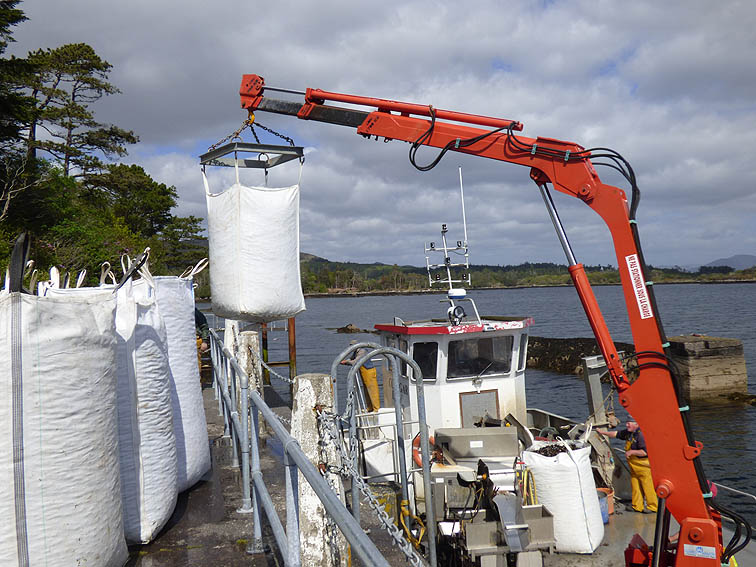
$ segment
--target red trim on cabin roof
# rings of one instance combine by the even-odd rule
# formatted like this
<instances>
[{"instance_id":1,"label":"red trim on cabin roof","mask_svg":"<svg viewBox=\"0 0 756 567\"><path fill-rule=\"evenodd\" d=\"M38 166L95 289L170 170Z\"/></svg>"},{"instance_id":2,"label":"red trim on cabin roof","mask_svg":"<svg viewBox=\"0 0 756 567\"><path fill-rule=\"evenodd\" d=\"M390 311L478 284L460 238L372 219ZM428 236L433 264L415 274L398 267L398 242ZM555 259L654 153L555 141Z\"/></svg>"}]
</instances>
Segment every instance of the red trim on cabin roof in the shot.
<instances>
[{"instance_id":1,"label":"red trim on cabin roof","mask_svg":"<svg viewBox=\"0 0 756 567\"><path fill-rule=\"evenodd\" d=\"M522 329L528 327L534 323L533 318L525 318L523 319L508 321L487 321L483 325L477 324L465 324L454 326L449 325L445 326L440 325L436 326L412 325L404 326L400 325L380 324L375 325L376 330L394 334L411 335L423 335L446 334L451 335L482 332L484 331L513 330Z\"/></svg>"}]
</instances>

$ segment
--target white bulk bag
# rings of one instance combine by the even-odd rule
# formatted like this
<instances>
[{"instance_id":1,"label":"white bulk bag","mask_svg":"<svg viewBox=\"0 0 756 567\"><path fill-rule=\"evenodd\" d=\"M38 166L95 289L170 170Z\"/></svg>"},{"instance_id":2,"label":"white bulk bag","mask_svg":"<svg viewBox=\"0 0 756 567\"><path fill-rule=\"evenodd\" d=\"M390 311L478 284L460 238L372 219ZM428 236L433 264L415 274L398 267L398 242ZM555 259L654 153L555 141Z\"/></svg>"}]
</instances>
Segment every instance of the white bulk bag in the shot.
<instances>
[{"instance_id":1,"label":"white bulk bag","mask_svg":"<svg viewBox=\"0 0 756 567\"><path fill-rule=\"evenodd\" d=\"M267 322L292 317L305 309L300 278L299 247L299 184L284 188L248 187L237 182L223 193L211 193L206 176L203 172L207 200L211 291L213 312L218 316L231 319L258 322Z\"/></svg>"},{"instance_id":2,"label":"white bulk bag","mask_svg":"<svg viewBox=\"0 0 756 567\"><path fill-rule=\"evenodd\" d=\"M129 556L123 534L117 438L115 298L108 292L97 296L41 297L17 293L2 293L0 297L0 355L5 362L0 369L0 495L0 565L89 565L121 567Z\"/></svg>"},{"instance_id":3,"label":"white bulk bag","mask_svg":"<svg viewBox=\"0 0 756 567\"><path fill-rule=\"evenodd\" d=\"M601 543L604 533L604 528L590 460L591 446L560 453L553 457L546 457L533 451L552 443L537 440L529 449L523 452L524 462L533 473L539 503L545 506L553 515L554 521L555 547L557 551L571 553L592 553Z\"/></svg>"},{"instance_id":4,"label":"white bulk bag","mask_svg":"<svg viewBox=\"0 0 756 567\"><path fill-rule=\"evenodd\" d=\"M177 501L178 490L176 444L173 428L169 368L165 330L151 286L146 281L137 285L136 294L132 289L132 281L128 282L117 291L116 327L118 343L117 348L117 396L119 451L124 529L127 541L134 543L148 543L154 538L171 517ZM105 290L111 293L115 285L104 285L98 288L48 289L46 295L77 296L98 294Z\"/></svg>"},{"instance_id":5,"label":"white bulk bag","mask_svg":"<svg viewBox=\"0 0 756 567\"><path fill-rule=\"evenodd\" d=\"M175 508L178 494L178 464L171 391L172 381L168 355L166 330L155 296L154 284L140 279L132 285L129 281L118 293L118 313L126 330L119 346L119 361L129 365L119 376L119 435L123 492L124 521L127 540L136 543L147 543L153 540L170 518ZM126 334L130 323L132 335Z\"/></svg>"},{"instance_id":6,"label":"white bulk bag","mask_svg":"<svg viewBox=\"0 0 756 567\"><path fill-rule=\"evenodd\" d=\"M164 321L167 334L168 358L171 371L171 400L173 408L178 464L178 487L180 492L189 488L199 481L211 466L209 444L201 383L199 373L194 312L195 304L192 278L200 268L201 263L188 277L162 276L153 276L157 294L157 303Z\"/></svg>"}]
</instances>

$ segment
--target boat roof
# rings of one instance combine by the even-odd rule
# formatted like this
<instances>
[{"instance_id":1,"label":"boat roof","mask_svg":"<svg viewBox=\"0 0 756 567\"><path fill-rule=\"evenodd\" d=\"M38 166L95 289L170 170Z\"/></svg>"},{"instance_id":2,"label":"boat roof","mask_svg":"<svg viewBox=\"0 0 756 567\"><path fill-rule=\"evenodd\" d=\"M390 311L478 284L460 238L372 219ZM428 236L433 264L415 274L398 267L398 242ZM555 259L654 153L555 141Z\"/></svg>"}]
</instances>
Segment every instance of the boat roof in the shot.
<instances>
[{"instance_id":1,"label":"boat roof","mask_svg":"<svg viewBox=\"0 0 756 567\"><path fill-rule=\"evenodd\" d=\"M375 324L375 330L394 334L411 335L437 335L446 334L450 335L496 331L508 331L524 329L534 324L534 319L530 317L484 317L480 321L466 321L456 325L450 325L446 319L437 319L407 322L401 321L390 324Z\"/></svg>"}]
</instances>

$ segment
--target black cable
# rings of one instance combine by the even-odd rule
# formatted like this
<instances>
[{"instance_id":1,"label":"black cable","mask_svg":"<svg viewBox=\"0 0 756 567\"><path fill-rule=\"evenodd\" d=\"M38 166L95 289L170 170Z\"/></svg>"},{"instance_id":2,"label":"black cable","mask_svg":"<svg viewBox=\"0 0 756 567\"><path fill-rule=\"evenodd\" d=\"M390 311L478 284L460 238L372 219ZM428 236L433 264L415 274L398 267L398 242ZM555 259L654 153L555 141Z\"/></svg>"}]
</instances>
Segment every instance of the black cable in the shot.
<instances>
[{"instance_id":1,"label":"black cable","mask_svg":"<svg viewBox=\"0 0 756 567\"><path fill-rule=\"evenodd\" d=\"M519 140L514 133L512 124L507 130L507 140L516 149L522 152L559 159L567 162L587 159L591 159L595 165L607 166L620 172L631 185L631 204L629 214L629 219L634 220L640 201L640 193L634 171L628 161L617 152L609 148L597 147L569 153L565 151L541 147L534 144L526 144ZM592 160L607 158L615 162L615 165L602 162L596 162Z\"/></svg>"},{"instance_id":2,"label":"black cable","mask_svg":"<svg viewBox=\"0 0 756 567\"><path fill-rule=\"evenodd\" d=\"M723 516L730 518L736 524L736 528L732 538L724 550L722 556L722 563L727 564L732 556L746 547L750 542L753 532L749 522L738 514L712 499L708 504ZM741 528L745 528L745 538L741 530Z\"/></svg>"},{"instance_id":3,"label":"black cable","mask_svg":"<svg viewBox=\"0 0 756 567\"><path fill-rule=\"evenodd\" d=\"M411 164L420 171L428 171L434 168L448 151L453 148L455 149L468 147L496 133L503 131L505 127L500 128L485 132L485 133L472 138L462 139L457 139L446 144L433 161L426 165L418 165L416 161L416 156L418 148L426 143L432 134L435 127L435 111L433 107L429 107L431 119L429 127L411 146L409 152L409 159ZM514 124L514 121L510 126Z\"/></svg>"}]
</instances>

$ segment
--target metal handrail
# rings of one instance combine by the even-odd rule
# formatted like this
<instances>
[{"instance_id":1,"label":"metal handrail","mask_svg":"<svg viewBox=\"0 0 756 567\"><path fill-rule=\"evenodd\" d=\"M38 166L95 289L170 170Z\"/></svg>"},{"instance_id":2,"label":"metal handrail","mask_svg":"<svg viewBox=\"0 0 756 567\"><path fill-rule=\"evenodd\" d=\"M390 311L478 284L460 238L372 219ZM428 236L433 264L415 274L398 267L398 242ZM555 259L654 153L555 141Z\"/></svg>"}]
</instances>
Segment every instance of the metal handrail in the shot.
<instances>
[{"instance_id":1,"label":"metal handrail","mask_svg":"<svg viewBox=\"0 0 756 567\"><path fill-rule=\"evenodd\" d=\"M256 391L250 390L248 377L232 353L225 347L215 331L211 329L211 355L213 363L213 384L218 401L220 414L224 416L225 434L231 437L235 456L234 463L241 465L243 492L241 513L253 513L253 538L247 549L249 553L263 552L260 509L266 514L285 565L299 567L301 563L299 544L299 505L296 490L296 473L300 472L318 497L329 516L339 528L353 550L366 566L389 567L388 562L330 487L325 479L304 453L296 440L289 433L273 411ZM261 413L271 431L282 444L286 474L286 526L285 530L274 506L260 468L259 447L259 417ZM241 390L240 409L238 412L235 398L237 379ZM237 462L237 443L242 462Z\"/></svg>"}]
</instances>

